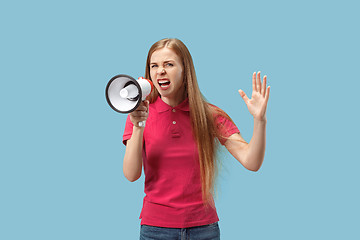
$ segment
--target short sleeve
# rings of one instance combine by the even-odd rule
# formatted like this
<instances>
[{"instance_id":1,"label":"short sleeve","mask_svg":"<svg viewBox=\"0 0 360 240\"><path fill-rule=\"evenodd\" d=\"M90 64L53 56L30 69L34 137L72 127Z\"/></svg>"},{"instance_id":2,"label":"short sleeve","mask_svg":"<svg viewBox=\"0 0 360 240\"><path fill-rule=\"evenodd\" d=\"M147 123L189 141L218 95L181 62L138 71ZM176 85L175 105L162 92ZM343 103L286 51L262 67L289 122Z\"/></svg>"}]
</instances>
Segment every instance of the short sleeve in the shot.
<instances>
[{"instance_id":1,"label":"short sleeve","mask_svg":"<svg viewBox=\"0 0 360 240\"><path fill-rule=\"evenodd\" d=\"M217 129L219 136L218 135L219 142L223 145L224 145L227 139L232 135L236 133L240 133L240 132L237 127L233 122L232 120L222 115L218 115L215 117L215 121Z\"/></svg>"},{"instance_id":2,"label":"short sleeve","mask_svg":"<svg viewBox=\"0 0 360 240\"><path fill-rule=\"evenodd\" d=\"M126 120L125 128L123 136L123 144L126 145L126 141L130 139L132 135L133 125L133 124L130 119L130 115L129 114Z\"/></svg>"}]
</instances>

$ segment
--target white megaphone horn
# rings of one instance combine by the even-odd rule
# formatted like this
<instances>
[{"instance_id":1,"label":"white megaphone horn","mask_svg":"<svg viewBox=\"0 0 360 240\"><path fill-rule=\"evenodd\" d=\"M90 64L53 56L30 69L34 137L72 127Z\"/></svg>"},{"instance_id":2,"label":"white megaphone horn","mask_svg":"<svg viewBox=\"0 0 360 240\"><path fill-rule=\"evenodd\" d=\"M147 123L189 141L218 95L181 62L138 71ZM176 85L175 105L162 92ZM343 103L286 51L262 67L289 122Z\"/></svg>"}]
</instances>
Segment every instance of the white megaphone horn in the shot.
<instances>
[{"instance_id":1,"label":"white megaphone horn","mask_svg":"<svg viewBox=\"0 0 360 240\"><path fill-rule=\"evenodd\" d=\"M106 87L105 93L107 101L111 108L117 112L122 113L129 113L137 109L141 102L145 100L147 96L151 93L154 87L151 81L147 79L141 77L137 80L130 76L122 74L115 76L111 78ZM145 121L138 123L140 127L145 127Z\"/></svg>"}]
</instances>

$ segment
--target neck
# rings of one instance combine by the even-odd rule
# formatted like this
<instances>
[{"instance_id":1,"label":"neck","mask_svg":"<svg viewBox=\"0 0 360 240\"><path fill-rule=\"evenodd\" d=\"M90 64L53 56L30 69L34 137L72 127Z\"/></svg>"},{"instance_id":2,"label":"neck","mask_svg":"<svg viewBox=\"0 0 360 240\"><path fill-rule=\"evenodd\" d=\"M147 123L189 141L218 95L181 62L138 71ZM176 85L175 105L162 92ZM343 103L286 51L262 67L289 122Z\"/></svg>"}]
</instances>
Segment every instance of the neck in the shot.
<instances>
[{"instance_id":1,"label":"neck","mask_svg":"<svg viewBox=\"0 0 360 240\"><path fill-rule=\"evenodd\" d=\"M174 107L178 106L180 104L185 100L186 96L185 95L177 98L161 97L162 101L169 105L169 106Z\"/></svg>"},{"instance_id":2,"label":"neck","mask_svg":"<svg viewBox=\"0 0 360 240\"><path fill-rule=\"evenodd\" d=\"M177 92L169 95L165 95L161 96L161 99L167 104L172 107L176 107L177 106L185 100L187 96L187 91L186 93L185 88L180 88Z\"/></svg>"}]
</instances>

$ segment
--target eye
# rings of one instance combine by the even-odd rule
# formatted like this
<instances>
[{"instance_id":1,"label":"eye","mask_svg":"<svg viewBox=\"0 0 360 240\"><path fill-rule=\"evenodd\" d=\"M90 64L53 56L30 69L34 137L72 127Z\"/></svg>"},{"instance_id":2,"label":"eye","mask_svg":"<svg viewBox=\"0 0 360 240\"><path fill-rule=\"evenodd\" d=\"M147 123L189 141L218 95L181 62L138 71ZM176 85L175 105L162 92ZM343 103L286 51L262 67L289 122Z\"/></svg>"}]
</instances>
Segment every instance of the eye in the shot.
<instances>
[{"instance_id":1,"label":"eye","mask_svg":"<svg viewBox=\"0 0 360 240\"><path fill-rule=\"evenodd\" d=\"M149 67L153 68L158 67L156 66L158 65L154 64Z\"/></svg>"},{"instance_id":2,"label":"eye","mask_svg":"<svg viewBox=\"0 0 360 240\"><path fill-rule=\"evenodd\" d=\"M167 63L166 65L171 67L174 66L172 63Z\"/></svg>"}]
</instances>

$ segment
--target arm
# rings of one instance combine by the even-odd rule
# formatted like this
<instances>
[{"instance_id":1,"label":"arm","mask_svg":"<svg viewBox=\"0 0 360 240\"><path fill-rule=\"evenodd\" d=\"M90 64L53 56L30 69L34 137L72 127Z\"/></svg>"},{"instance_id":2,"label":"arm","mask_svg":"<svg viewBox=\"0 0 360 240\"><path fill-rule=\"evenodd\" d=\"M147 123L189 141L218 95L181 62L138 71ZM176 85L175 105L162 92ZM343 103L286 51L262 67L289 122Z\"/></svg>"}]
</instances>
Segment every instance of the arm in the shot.
<instances>
[{"instance_id":1,"label":"arm","mask_svg":"<svg viewBox=\"0 0 360 240\"><path fill-rule=\"evenodd\" d=\"M250 100L243 91L239 89L239 92L246 104L250 113L254 116L254 126L253 135L249 144L245 141L240 134L235 134L231 135L227 141L225 142L225 146L232 155L246 168L252 171L258 171L262 164L265 155L266 135L266 109L270 91L270 87L266 87L266 76L265 76L261 85L260 73L259 71L256 78L256 73L253 74L253 90L252 97Z\"/></svg>"},{"instance_id":2,"label":"arm","mask_svg":"<svg viewBox=\"0 0 360 240\"><path fill-rule=\"evenodd\" d=\"M262 164L264 157L265 153L266 137L266 120L265 122L254 120L254 127L253 136L250 143L246 143L239 133L234 134L230 136L228 140L225 142L225 146L232 155L247 169L253 171L258 171Z\"/></svg>"},{"instance_id":3,"label":"arm","mask_svg":"<svg viewBox=\"0 0 360 240\"><path fill-rule=\"evenodd\" d=\"M133 130L131 138L126 142L126 149L124 158L123 163L123 171L124 175L129 181L133 182L140 178L142 170L142 159L143 143L143 139L144 127L138 127L138 123L147 119L148 115L148 107L149 103L144 101L134 112L130 113L130 119L133 124Z\"/></svg>"},{"instance_id":4,"label":"arm","mask_svg":"<svg viewBox=\"0 0 360 240\"><path fill-rule=\"evenodd\" d=\"M142 159L143 137L143 128L138 127L134 126L133 128L133 132L131 138L127 141L125 154L123 162L123 171L124 175L129 181L133 182L140 178L142 170Z\"/></svg>"}]
</instances>

